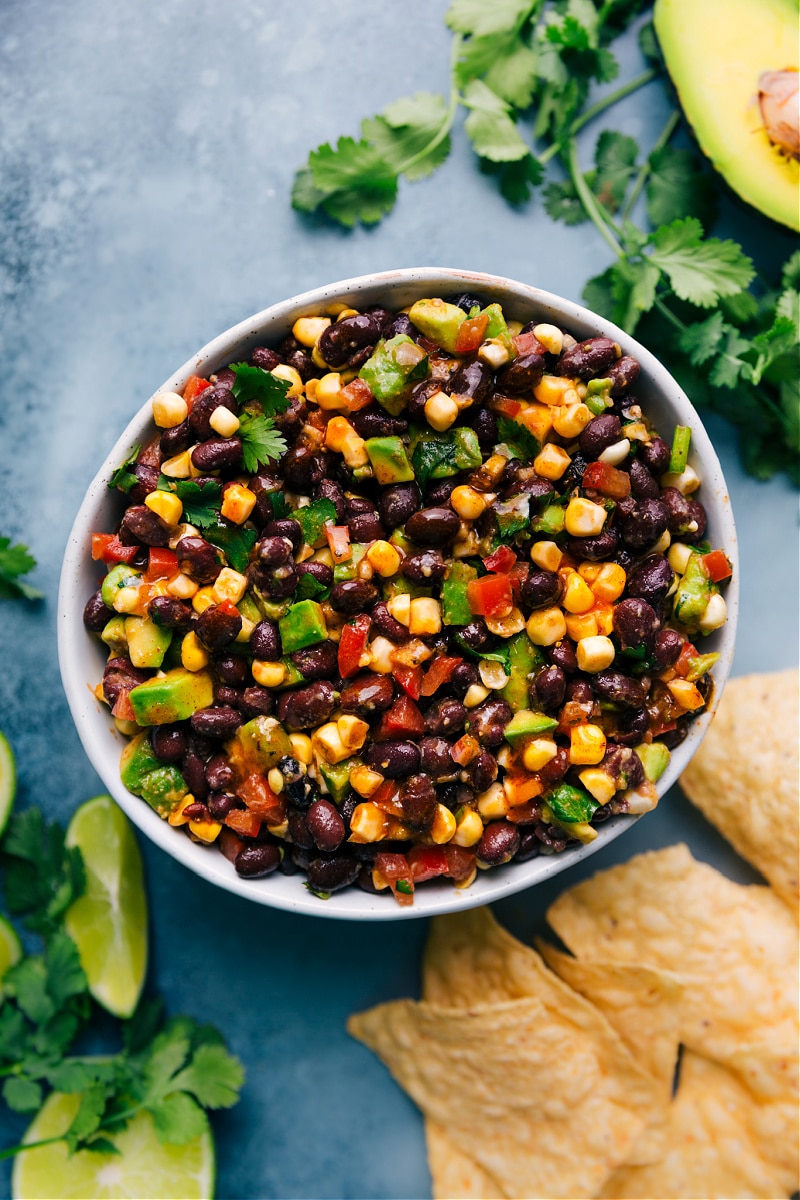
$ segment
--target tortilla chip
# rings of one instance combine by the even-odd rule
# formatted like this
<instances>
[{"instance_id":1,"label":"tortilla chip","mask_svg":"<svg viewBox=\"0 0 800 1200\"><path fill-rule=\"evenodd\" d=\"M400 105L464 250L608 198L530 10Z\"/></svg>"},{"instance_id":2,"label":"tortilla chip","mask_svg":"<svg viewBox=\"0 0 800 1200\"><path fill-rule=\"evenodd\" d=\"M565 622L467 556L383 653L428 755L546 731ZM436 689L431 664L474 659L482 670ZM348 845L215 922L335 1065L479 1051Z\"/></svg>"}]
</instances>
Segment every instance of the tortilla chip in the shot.
<instances>
[{"instance_id":1,"label":"tortilla chip","mask_svg":"<svg viewBox=\"0 0 800 1200\"><path fill-rule=\"evenodd\" d=\"M799 754L798 671L792 670L769 674L744 676L729 682L703 742L679 781L688 797L744 858L757 868L795 913L798 906L798 802Z\"/></svg>"},{"instance_id":2,"label":"tortilla chip","mask_svg":"<svg viewBox=\"0 0 800 1200\"><path fill-rule=\"evenodd\" d=\"M464 1154L455 1146L446 1129L433 1120L426 1119L425 1126L429 1167L432 1179L433 1200L504 1200L504 1194L497 1183L470 1157Z\"/></svg>"},{"instance_id":3,"label":"tortilla chip","mask_svg":"<svg viewBox=\"0 0 800 1200\"><path fill-rule=\"evenodd\" d=\"M406 1000L383 1005L349 1019L348 1030L377 1053L427 1117L445 1127L453 1145L494 1179L507 1197L557 1197L594 1196L611 1172L622 1163L644 1124L643 1116L655 1101L655 1087L596 1010L565 988L572 1001L553 1011L536 998L462 1009Z\"/></svg>"},{"instance_id":4,"label":"tortilla chip","mask_svg":"<svg viewBox=\"0 0 800 1200\"><path fill-rule=\"evenodd\" d=\"M678 1004L681 1041L693 1050L723 1062L730 1061L742 1043L778 1047L797 1045L797 926L789 910L768 887L739 885L705 864L694 861L686 846L680 845L645 854L600 873L562 894L548 910L548 921L576 956L587 960L647 965L672 974L685 986Z\"/></svg>"},{"instance_id":5,"label":"tortilla chip","mask_svg":"<svg viewBox=\"0 0 800 1200\"><path fill-rule=\"evenodd\" d=\"M763 1046L741 1045L728 1064L757 1102L753 1111L752 1124L760 1145L768 1148L770 1166L781 1180L787 1194L797 1190L800 1176L800 1143L798 1058L796 1045L765 1050Z\"/></svg>"},{"instance_id":6,"label":"tortilla chip","mask_svg":"<svg viewBox=\"0 0 800 1200\"><path fill-rule=\"evenodd\" d=\"M607 1181L599 1195L610 1200L648 1200L653 1197L668 1197L674 1200L772 1200L789 1195L796 1183L785 1178L775 1167L772 1144L762 1137L760 1106L733 1073L705 1058L686 1050L683 1056L678 1090L670 1112L669 1151L660 1163L644 1166L624 1166Z\"/></svg>"}]
</instances>

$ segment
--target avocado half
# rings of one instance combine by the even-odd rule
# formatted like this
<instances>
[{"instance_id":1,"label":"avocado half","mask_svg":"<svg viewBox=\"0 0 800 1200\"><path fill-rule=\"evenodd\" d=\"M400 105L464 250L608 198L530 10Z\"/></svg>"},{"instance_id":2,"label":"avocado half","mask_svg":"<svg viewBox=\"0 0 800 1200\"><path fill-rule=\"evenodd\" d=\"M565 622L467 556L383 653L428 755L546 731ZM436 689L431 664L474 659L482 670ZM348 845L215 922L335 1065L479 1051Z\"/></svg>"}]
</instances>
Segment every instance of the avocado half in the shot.
<instances>
[{"instance_id":1,"label":"avocado half","mask_svg":"<svg viewBox=\"0 0 800 1200\"><path fill-rule=\"evenodd\" d=\"M791 148L784 150L770 140L758 94L779 75L791 94L799 64L797 0L655 0L654 24L664 58L685 114L704 153L728 183L745 201L775 220L795 230L800 229L800 170ZM784 107L788 116L793 108L795 129L797 94ZM786 145L787 138L772 134Z\"/></svg>"}]
</instances>

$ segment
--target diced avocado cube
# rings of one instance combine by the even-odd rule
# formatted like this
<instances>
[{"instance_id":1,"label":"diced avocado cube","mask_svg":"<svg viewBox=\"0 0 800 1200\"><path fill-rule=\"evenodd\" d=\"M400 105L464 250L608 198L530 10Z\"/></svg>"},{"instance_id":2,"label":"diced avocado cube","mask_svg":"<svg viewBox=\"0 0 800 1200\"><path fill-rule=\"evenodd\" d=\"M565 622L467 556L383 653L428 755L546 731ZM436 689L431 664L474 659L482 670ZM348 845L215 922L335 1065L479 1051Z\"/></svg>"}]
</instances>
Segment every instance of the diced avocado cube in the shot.
<instances>
[{"instance_id":1,"label":"diced avocado cube","mask_svg":"<svg viewBox=\"0 0 800 1200\"><path fill-rule=\"evenodd\" d=\"M477 468L482 464L483 458L477 434L474 430L463 427L458 427L452 433L455 450L455 466L460 470ZM432 475L436 476L435 469Z\"/></svg>"},{"instance_id":2,"label":"diced avocado cube","mask_svg":"<svg viewBox=\"0 0 800 1200\"><path fill-rule=\"evenodd\" d=\"M565 529L565 508L558 504L547 505L542 513L533 520L530 527L532 533L543 533L554 537Z\"/></svg>"},{"instance_id":3,"label":"diced avocado cube","mask_svg":"<svg viewBox=\"0 0 800 1200\"><path fill-rule=\"evenodd\" d=\"M425 337L439 345L449 353L454 354L456 350L456 342L459 328L467 318L466 312L457 306L441 299L421 299L414 303L408 313L409 318Z\"/></svg>"},{"instance_id":4,"label":"diced avocado cube","mask_svg":"<svg viewBox=\"0 0 800 1200\"><path fill-rule=\"evenodd\" d=\"M101 634L101 640L108 646L110 650L116 654L126 651L127 647L127 640L125 632L125 617L118 615L108 621Z\"/></svg>"},{"instance_id":5,"label":"diced avocado cube","mask_svg":"<svg viewBox=\"0 0 800 1200\"><path fill-rule=\"evenodd\" d=\"M131 792L142 797L161 817L166 817L187 792L187 786L180 771L176 766L165 764L155 756L151 747L149 734L145 732L133 738L125 747L121 756L120 775L123 785Z\"/></svg>"},{"instance_id":6,"label":"diced avocado cube","mask_svg":"<svg viewBox=\"0 0 800 1200\"><path fill-rule=\"evenodd\" d=\"M237 775L244 778L254 773L263 773L276 766L282 758L292 754L291 744L287 733L275 718L266 716L258 716L239 728L225 748L230 763Z\"/></svg>"},{"instance_id":7,"label":"diced avocado cube","mask_svg":"<svg viewBox=\"0 0 800 1200\"><path fill-rule=\"evenodd\" d=\"M160 676L154 677L133 688L129 695L137 723L143 726L165 724L188 719L197 710L213 705L214 691L211 676L206 671L190 672L180 666Z\"/></svg>"},{"instance_id":8,"label":"diced avocado cube","mask_svg":"<svg viewBox=\"0 0 800 1200\"><path fill-rule=\"evenodd\" d=\"M385 341L381 338L372 355L359 371L359 377L367 383L376 399L391 414L396 416L405 409L407 388L412 382L426 378L429 370L427 357L417 344L404 333Z\"/></svg>"},{"instance_id":9,"label":"diced avocado cube","mask_svg":"<svg viewBox=\"0 0 800 1200\"><path fill-rule=\"evenodd\" d=\"M534 737L553 730L557 725L557 721L543 713L525 709L519 709L505 727L504 734L506 740L513 744L525 738Z\"/></svg>"},{"instance_id":10,"label":"diced avocado cube","mask_svg":"<svg viewBox=\"0 0 800 1200\"><path fill-rule=\"evenodd\" d=\"M653 742L648 744L644 743L634 748L642 763L646 779L654 784L663 774L670 761L670 751L663 743Z\"/></svg>"},{"instance_id":11,"label":"diced avocado cube","mask_svg":"<svg viewBox=\"0 0 800 1200\"><path fill-rule=\"evenodd\" d=\"M414 473L401 438L394 436L368 438L365 443L366 451L372 465L375 478L379 484L384 485L413 481Z\"/></svg>"},{"instance_id":12,"label":"diced avocado cube","mask_svg":"<svg viewBox=\"0 0 800 1200\"><path fill-rule=\"evenodd\" d=\"M510 673L508 682L501 691L501 696L517 715L528 709L530 689L530 677L533 671L543 663L542 651L532 643L526 631L522 630L508 641Z\"/></svg>"},{"instance_id":13,"label":"diced avocado cube","mask_svg":"<svg viewBox=\"0 0 800 1200\"><path fill-rule=\"evenodd\" d=\"M284 653L289 654L295 651L327 640L328 634L324 614L320 604L316 600L306 599L292 605L284 617L279 618L279 629Z\"/></svg>"},{"instance_id":14,"label":"diced avocado cube","mask_svg":"<svg viewBox=\"0 0 800 1200\"><path fill-rule=\"evenodd\" d=\"M114 566L107 574L101 586L101 596L104 603L107 607L112 608L117 594L123 587L138 584L141 579L141 573L137 568L121 563Z\"/></svg>"},{"instance_id":15,"label":"diced avocado cube","mask_svg":"<svg viewBox=\"0 0 800 1200\"><path fill-rule=\"evenodd\" d=\"M470 624L474 618L467 596L467 584L477 577L477 570L468 563L454 560L450 565L442 585L441 597L442 607L442 619L444 624L458 626Z\"/></svg>"},{"instance_id":16,"label":"diced avocado cube","mask_svg":"<svg viewBox=\"0 0 800 1200\"><path fill-rule=\"evenodd\" d=\"M243 618L257 624L262 618L262 614L258 606L252 596L248 592L238 601L236 606Z\"/></svg>"},{"instance_id":17,"label":"diced avocado cube","mask_svg":"<svg viewBox=\"0 0 800 1200\"><path fill-rule=\"evenodd\" d=\"M361 764L357 758L350 758L335 764L329 764L320 758L319 765L320 773L331 797L335 804L340 805L351 789L349 781L353 768Z\"/></svg>"},{"instance_id":18,"label":"diced avocado cube","mask_svg":"<svg viewBox=\"0 0 800 1200\"><path fill-rule=\"evenodd\" d=\"M333 568L334 583L342 582L356 578L358 565L362 560L367 548L367 544L361 543L351 543L351 556L347 561L335 564Z\"/></svg>"},{"instance_id":19,"label":"diced avocado cube","mask_svg":"<svg viewBox=\"0 0 800 1200\"><path fill-rule=\"evenodd\" d=\"M289 657L285 657L281 660L284 666L286 674L283 682L278 690L284 690L287 688L295 686L305 681L305 677L292 662Z\"/></svg>"},{"instance_id":20,"label":"diced avocado cube","mask_svg":"<svg viewBox=\"0 0 800 1200\"><path fill-rule=\"evenodd\" d=\"M130 660L136 668L161 668L167 650L172 640L172 633L170 629L160 627L147 617L130 616L125 619L125 632Z\"/></svg>"}]
</instances>

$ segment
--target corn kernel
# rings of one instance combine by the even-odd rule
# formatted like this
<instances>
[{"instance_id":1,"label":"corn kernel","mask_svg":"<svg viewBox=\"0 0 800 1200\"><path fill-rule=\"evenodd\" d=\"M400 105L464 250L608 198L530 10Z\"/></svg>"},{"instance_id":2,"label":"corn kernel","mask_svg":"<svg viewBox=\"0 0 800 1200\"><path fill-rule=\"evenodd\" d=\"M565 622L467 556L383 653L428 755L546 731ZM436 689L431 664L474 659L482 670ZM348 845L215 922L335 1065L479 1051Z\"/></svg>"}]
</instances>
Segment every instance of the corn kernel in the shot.
<instances>
[{"instance_id":1,"label":"corn kernel","mask_svg":"<svg viewBox=\"0 0 800 1200\"><path fill-rule=\"evenodd\" d=\"M593 581L590 581L590 586L595 596L600 600L610 603L619 598L625 589L627 578L625 570L619 564L609 562L603 564Z\"/></svg>"},{"instance_id":2,"label":"corn kernel","mask_svg":"<svg viewBox=\"0 0 800 1200\"><path fill-rule=\"evenodd\" d=\"M617 466L625 460L630 452L631 444L629 438L623 438L604 449L598 457L598 460L612 466Z\"/></svg>"},{"instance_id":3,"label":"corn kernel","mask_svg":"<svg viewBox=\"0 0 800 1200\"><path fill-rule=\"evenodd\" d=\"M561 478L569 466L571 461L569 454L561 447L553 443L546 443L534 460L533 465L538 475L551 481L555 481Z\"/></svg>"},{"instance_id":4,"label":"corn kernel","mask_svg":"<svg viewBox=\"0 0 800 1200\"><path fill-rule=\"evenodd\" d=\"M201 643L194 631L189 631L184 637L181 644L181 661L184 668L191 672L197 672L202 670L207 666L210 659L210 653Z\"/></svg>"},{"instance_id":5,"label":"corn kernel","mask_svg":"<svg viewBox=\"0 0 800 1200\"><path fill-rule=\"evenodd\" d=\"M401 560L398 550L388 541L381 539L372 543L366 554L367 559L377 574L386 578L395 575L399 569Z\"/></svg>"},{"instance_id":6,"label":"corn kernel","mask_svg":"<svg viewBox=\"0 0 800 1200\"><path fill-rule=\"evenodd\" d=\"M357 793L364 798L368 798L375 793L384 781L384 777L379 773L360 763L352 769L350 776L350 784Z\"/></svg>"},{"instance_id":7,"label":"corn kernel","mask_svg":"<svg viewBox=\"0 0 800 1200\"><path fill-rule=\"evenodd\" d=\"M144 500L144 504L161 518L168 526L173 527L177 526L183 513L183 504L178 496L169 491L155 490L147 495Z\"/></svg>"},{"instance_id":8,"label":"corn kernel","mask_svg":"<svg viewBox=\"0 0 800 1200\"><path fill-rule=\"evenodd\" d=\"M576 654L579 670L589 673L597 673L609 667L615 658L615 647L608 636L600 635L583 637L578 642L576 648Z\"/></svg>"},{"instance_id":9,"label":"corn kernel","mask_svg":"<svg viewBox=\"0 0 800 1200\"><path fill-rule=\"evenodd\" d=\"M256 623L248 618L240 614L241 618L241 627L239 632L236 637L235 642L242 644L248 644Z\"/></svg>"},{"instance_id":10,"label":"corn kernel","mask_svg":"<svg viewBox=\"0 0 800 1200\"><path fill-rule=\"evenodd\" d=\"M699 630L705 634L709 633L725 624L727 617L727 608L726 601L720 593L714 593L710 598L705 611L699 622Z\"/></svg>"},{"instance_id":11,"label":"corn kernel","mask_svg":"<svg viewBox=\"0 0 800 1200\"><path fill-rule=\"evenodd\" d=\"M240 421L237 415L224 405L219 405L213 411L209 419L209 424L211 428L223 438L230 438L237 432L240 426Z\"/></svg>"},{"instance_id":12,"label":"corn kernel","mask_svg":"<svg viewBox=\"0 0 800 1200\"><path fill-rule=\"evenodd\" d=\"M600 574L601 564L586 560L580 563L577 569L579 575L591 588Z\"/></svg>"},{"instance_id":13,"label":"corn kernel","mask_svg":"<svg viewBox=\"0 0 800 1200\"><path fill-rule=\"evenodd\" d=\"M169 814L167 819L169 824L174 827L179 827L188 823L188 819L183 815L185 808L196 802L193 794L187 793L178 802Z\"/></svg>"},{"instance_id":14,"label":"corn kernel","mask_svg":"<svg viewBox=\"0 0 800 1200\"><path fill-rule=\"evenodd\" d=\"M271 662L257 659L252 662L251 670L253 677L259 685L267 688L280 686L286 679L286 666L281 662Z\"/></svg>"},{"instance_id":15,"label":"corn kernel","mask_svg":"<svg viewBox=\"0 0 800 1200\"><path fill-rule=\"evenodd\" d=\"M600 630L594 612L583 614L567 614L565 621L568 636L575 642L588 637L596 636Z\"/></svg>"},{"instance_id":16,"label":"corn kernel","mask_svg":"<svg viewBox=\"0 0 800 1200\"><path fill-rule=\"evenodd\" d=\"M188 824L190 833L196 838L204 843L209 844L213 843L219 835L222 829L222 823L211 820L190 820Z\"/></svg>"},{"instance_id":17,"label":"corn kernel","mask_svg":"<svg viewBox=\"0 0 800 1200\"><path fill-rule=\"evenodd\" d=\"M430 836L435 844L444 844L452 840L457 828L456 818L450 810L442 804L438 803L435 810L433 819L430 829Z\"/></svg>"},{"instance_id":18,"label":"corn kernel","mask_svg":"<svg viewBox=\"0 0 800 1200\"><path fill-rule=\"evenodd\" d=\"M331 324L331 319L327 317L306 316L297 319L292 328L292 336L302 345L308 348L313 348L326 328Z\"/></svg>"},{"instance_id":19,"label":"corn kernel","mask_svg":"<svg viewBox=\"0 0 800 1200\"><path fill-rule=\"evenodd\" d=\"M368 723L353 715L343 715L337 719L337 726L341 740L351 753L359 749L363 746L369 731Z\"/></svg>"},{"instance_id":20,"label":"corn kernel","mask_svg":"<svg viewBox=\"0 0 800 1200\"><path fill-rule=\"evenodd\" d=\"M316 730L312 736L312 745L314 752L326 762L332 764L343 761L351 755L350 750L344 745L336 722L328 722Z\"/></svg>"},{"instance_id":21,"label":"corn kernel","mask_svg":"<svg viewBox=\"0 0 800 1200\"><path fill-rule=\"evenodd\" d=\"M328 422L325 433L325 446L336 452L340 452L345 438L356 434L354 427L344 416L333 416Z\"/></svg>"},{"instance_id":22,"label":"corn kernel","mask_svg":"<svg viewBox=\"0 0 800 1200\"><path fill-rule=\"evenodd\" d=\"M463 701L465 707L470 708L475 707L483 702L489 696L489 689L482 685L476 683L469 686Z\"/></svg>"},{"instance_id":23,"label":"corn kernel","mask_svg":"<svg viewBox=\"0 0 800 1200\"><path fill-rule=\"evenodd\" d=\"M450 497L450 505L461 519L467 521L475 520L483 513L494 498L494 494L480 492L468 485L460 485L452 490Z\"/></svg>"},{"instance_id":24,"label":"corn kernel","mask_svg":"<svg viewBox=\"0 0 800 1200\"><path fill-rule=\"evenodd\" d=\"M501 783L495 782L485 791L478 796L476 802L479 814L486 820L491 820L507 816L509 807L505 792Z\"/></svg>"},{"instance_id":25,"label":"corn kernel","mask_svg":"<svg viewBox=\"0 0 800 1200\"><path fill-rule=\"evenodd\" d=\"M533 394L536 400L549 406L563 405L565 393L573 387L573 381L564 377L548 375L544 375L539 383L533 390Z\"/></svg>"},{"instance_id":26,"label":"corn kernel","mask_svg":"<svg viewBox=\"0 0 800 1200\"><path fill-rule=\"evenodd\" d=\"M478 665L479 674L483 685L491 690L495 690L503 688L507 683L509 678L500 662L487 659L481 659Z\"/></svg>"},{"instance_id":27,"label":"corn kernel","mask_svg":"<svg viewBox=\"0 0 800 1200\"><path fill-rule=\"evenodd\" d=\"M563 611L558 607L551 607L533 611L528 621L526 627L529 638L536 645L546 646L554 644L562 639L567 634L567 625Z\"/></svg>"},{"instance_id":28,"label":"corn kernel","mask_svg":"<svg viewBox=\"0 0 800 1200\"><path fill-rule=\"evenodd\" d=\"M214 594L212 586L205 586L198 589L192 598L192 607L197 613L201 613L205 611L210 607L217 604L217 600Z\"/></svg>"},{"instance_id":29,"label":"corn kernel","mask_svg":"<svg viewBox=\"0 0 800 1200\"><path fill-rule=\"evenodd\" d=\"M176 478L183 479L192 477L192 467L190 455L190 451L187 450L161 463L160 471L169 478Z\"/></svg>"},{"instance_id":30,"label":"corn kernel","mask_svg":"<svg viewBox=\"0 0 800 1200\"><path fill-rule=\"evenodd\" d=\"M290 398L302 395L304 390L304 386L301 377L296 369L286 364L280 364L269 373L275 377L289 383L290 385L286 395Z\"/></svg>"},{"instance_id":31,"label":"corn kernel","mask_svg":"<svg viewBox=\"0 0 800 1200\"><path fill-rule=\"evenodd\" d=\"M175 392L162 392L156 394L152 400L153 417L156 425L160 428L173 428L183 423L188 415L188 405L185 399Z\"/></svg>"},{"instance_id":32,"label":"corn kernel","mask_svg":"<svg viewBox=\"0 0 800 1200\"><path fill-rule=\"evenodd\" d=\"M674 572L681 575L685 573L688 564L691 557L694 552L693 548L684 543L676 542L671 545L668 552L667 557L669 564Z\"/></svg>"},{"instance_id":33,"label":"corn kernel","mask_svg":"<svg viewBox=\"0 0 800 1200\"><path fill-rule=\"evenodd\" d=\"M288 832L288 819L285 819L277 824L266 822L266 827L269 833L278 838L285 839ZM279 847L279 852L283 857L283 849Z\"/></svg>"},{"instance_id":34,"label":"corn kernel","mask_svg":"<svg viewBox=\"0 0 800 1200\"><path fill-rule=\"evenodd\" d=\"M477 357L493 370L497 370L507 364L510 359L510 352L507 345L500 338L491 338L485 340L479 348Z\"/></svg>"},{"instance_id":35,"label":"corn kernel","mask_svg":"<svg viewBox=\"0 0 800 1200\"><path fill-rule=\"evenodd\" d=\"M243 575L229 567L223 567L212 586L212 590L219 604L226 599L237 605L243 597L247 588L247 578Z\"/></svg>"},{"instance_id":36,"label":"corn kernel","mask_svg":"<svg viewBox=\"0 0 800 1200\"><path fill-rule=\"evenodd\" d=\"M306 765L311 764L313 756L311 739L308 735L301 733L290 733L289 739L293 757L300 763Z\"/></svg>"},{"instance_id":37,"label":"corn kernel","mask_svg":"<svg viewBox=\"0 0 800 1200\"><path fill-rule=\"evenodd\" d=\"M187 600L192 598L196 594L199 589L199 585L193 579L182 573L181 572L167 583L167 593L179 599Z\"/></svg>"},{"instance_id":38,"label":"corn kernel","mask_svg":"<svg viewBox=\"0 0 800 1200\"><path fill-rule=\"evenodd\" d=\"M468 848L478 843L483 835L483 822L479 813L473 809L466 809L457 822L455 832L451 840L453 844Z\"/></svg>"},{"instance_id":39,"label":"corn kernel","mask_svg":"<svg viewBox=\"0 0 800 1200\"><path fill-rule=\"evenodd\" d=\"M315 402L324 410L348 410L347 401L341 398L342 384L342 378L340 372L328 372L319 379L314 397Z\"/></svg>"},{"instance_id":40,"label":"corn kernel","mask_svg":"<svg viewBox=\"0 0 800 1200\"><path fill-rule=\"evenodd\" d=\"M610 636L614 630L614 608L612 604L607 604L598 602L592 610L591 614L594 618L597 626L597 632L606 636Z\"/></svg>"},{"instance_id":41,"label":"corn kernel","mask_svg":"<svg viewBox=\"0 0 800 1200\"><path fill-rule=\"evenodd\" d=\"M667 682L667 687L676 702L687 711L694 711L704 706L704 700L701 693L694 683L686 679L677 678Z\"/></svg>"},{"instance_id":42,"label":"corn kernel","mask_svg":"<svg viewBox=\"0 0 800 1200\"><path fill-rule=\"evenodd\" d=\"M525 627L525 617L519 608L515 606L506 616L493 617L487 616L483 619L491 633L504 638L508 638L522 631Z\"/></svg>"},{"instance_id":43,"label":"corn kernel","mask_svg":"<svg viewBox=\"0 0 800 1200\"><path fill-rule=\"evenodd\" d=\"M605 754L606 746L606 737L601 727L588 723L582 725L574 726L570 731L571 745L570 743L569 757L572 765L595 765L601 762Z\"/></svg>"},{"instance_id":44,"label":"corn kernel","mask_svg":"<svg viewBox=\"0 0 800 1200\"><path fill-rule=\"evenodd\" d=\"M387 818L383 811L369 800L356 806L353 812L350 823L350 836L349 840L358 843L370 843L379 841L385 837L388 826Z\"/></svg>"},{"instance_id":45,"label":"corn kernel","mask_svg":"<svg viewBox=\"0 0 800 1200\"><path fill-rule=\"evenodd\" d=\"M197 528L190 524L185 522L178 525L175 529L171 531L169 542L169 548L175 550L179 541L184 537L198 536L199 532Z\"/></svg>"},{"instance_id":46,"label":"corn kernel","mask_svg":"<svg viewBox=\"0 0 800 1200\"><path fill-rule=\"evenodd\" d=\"M595 594L578 572L572 571L567 575L564 595L561 602L564 609L571 614L581 614L587 612L595 605Z\"/></svg>"},{"instance_id":47,"label":"corn kernel","mask_svg":"<svg viewBox=\"0 0 800 1200\"><path fill-rule=\"evenodd\" d=\"M369 458L365 441L359 435L355 434L344 439L341 452L347 466L352 470L365 466L369 463Z\"/></svg>"},{"instance_id":48,"label":"corn kernel","mask_svg":"<svg viewBox=\"0 0 800 1200\"><path fill-rule=\"evenodd\" d=\"M648 552L650 554L665 554L671 544L671 533L666 529L658 540Z\"/></svg>"},{"instance_id":49,"label":"corn kernel","mask_svg":"<svg viewBox=\"0 0 800 1200\"><path fill-rule=\"evenodd\" d=\"M555 355L560 355L563 348L563 335L561 330L554 325L547 323L540 323L534 327L533 331L534 335L544 348L548 352Z\"/></svg>"},{"instance_id":50,"label":"corn kernel","mask_svg":"<svg viewBox=\"0 0 800 1200\"><path fill-rule=\"evenodd\" d=\"M393 643L383 636L378 636L369 644L369 666L371 670L381 674L391 674L394 664L394 653L396 648Z\"/></svg>"},{"instance_id":51,"label":"corn kernel","mask_svg":"<svg viewBox=\"0 0 800 1200\"><path fill-rule=\"evenodd\" d=\"M113 604L114 611L121 613L133 614L138 611L140 599L140 588L132 586L124 586L118 590L114 597Z\"/></svg>"},{"instance_id":52,"label":"corn kernel","mask_svg":"<svg viewBox=\"0 0 800 1200\"><path fill-rule=\"evenodd\" d=\"M677 488L682 494L688 495L699 489L701 481L693 467L688 464L682 473L667 473L661 477L660 484L662 488L671 487Z\"/></svg>"},{"instance_id":53,"label":"corn kernel","mask_svg":"<svg viewBox=\"0 0 800 1200\"><path fill-rule=\"evenodd\" d=\"M428 636L433 635L441 631L442 625L441 606L436 599L429 597L418 597L411 600L409 610L409 632L414 636Z\"/></svg>"},{"instance_id":54,"label":"corn kernel","mask_svg":"<svg viewBox=\"0 0 800 1200\"><path fill-rule=\"evenodd\" d=\"M558 747L552 739L546 738L537 738L532 740L525 746L522 757L525 769L531 772L538 771L555 757L558 751Z\"/></svg>"},{"instance_id":55,"label":"corn kernel","mask_svg":"<svg viewBox=\"0 0 800 1200\"><path fill-rule=\"evenodd\" d=\"M601 532L604 526L608 515L604 507L582 497L573 497L567 506L565 514L565 526L568 533L573 537L596 536Z\"/></svg>"},{"instance_id":56,"label":"corn kernel","mask_svg":"<svg viewBox=\"0 0 800 1200\"><path fill-rule=\"evenodd\" d=\"M410 619L410 612L411 596L407 593L401 593L390 598L387 602L387 608L391 616L403 625L408 626Z\"/></svg>"},{"instance_id":57,"label":"corn kernel","mask_svg":"<svg viewBox=\"0 0 800 1200\"><path fill-rule=\"evenodd\" d=\"M285 786L285 779L281 772L276 766L268 771L267 778L267 782L272 792L277 795L281 793Z\"/></svg>"},{"instance_id":58,"label":"corn kernel","mask_svg":"<svg viewBox=\"0 0 800 1200\"><path fill-rule=\"evenodd\" d=\"M536 565L546 570L557 571L563 559L562 551L554 541L541 540L534 543L530 551L530 558Z\"/></svg>"},{"instance_id":59,"label":"corn kernel","mask_svg":"<svg viewBox=\"0 0 800 1200\"><path fill-rule=\"evenodd\" d=\"M438 390L427 401L424 407L425 415L429 425L438 432L443 432L449 428L457 418L459 410L456 402L452 397Z\"/></svg>"},{"instance_id":60,"label":"corn kernel","mask_svg":"<svg viewBox=\"0 0 800 1200\"><path fill-rule=\"evenodd\" d=\"M588 767L579 773L579 779L588 792L602 805L607 804L614 796L617 790L614 780L604 771L595 767Z\"/></svg>"},{"instance_id":61,"label":"corn kernel","mask_svg":"<svg viewBox=\"0 0 800 1200\"><path fill-rule=\"evenodd\" d=\"M575 402L562 406L555 406L552 411L553 417L553 427L560 436L571 439L578 437L592 419L593 415L586 405L580 402Z\"/></svg>"}]
</instances>

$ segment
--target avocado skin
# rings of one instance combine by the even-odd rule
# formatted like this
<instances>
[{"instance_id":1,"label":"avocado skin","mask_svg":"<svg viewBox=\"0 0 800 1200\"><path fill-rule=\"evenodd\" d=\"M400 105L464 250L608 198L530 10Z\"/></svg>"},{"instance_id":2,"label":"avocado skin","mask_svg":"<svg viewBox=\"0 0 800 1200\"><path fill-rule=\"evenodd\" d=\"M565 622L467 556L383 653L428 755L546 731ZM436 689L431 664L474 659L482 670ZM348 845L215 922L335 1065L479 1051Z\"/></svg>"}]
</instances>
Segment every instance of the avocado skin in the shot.
<instances>
[{"instance_id":1,"label":"avocado skin","mask_svg":"<svg viewBox=\"0 0 800 1200\"><path fill-rule=\"evenodd\" d=\"M144 726L165 724L188 719L195 711L208 707L213 703L214 695L211 676L206 671L190 672L181 667L168 671L165 675L147 680L130 691L130 700L138 724Z\"/></svg>"},{"instance_id":2,"label":"avocado skin","mask_svg":"<svg viewBox=\"0 0 800 1200\"><path fill-rule=\"evenodd\" d=\"M664 59L682 107L701 149L726 182L742 199L768 217L796 231L800 229L799 165L772 146L763 127L756 98L760 74L766 70L798 67L797 12L795 0L655 0L654 25Z\"/></svg>"}]
</instances>

